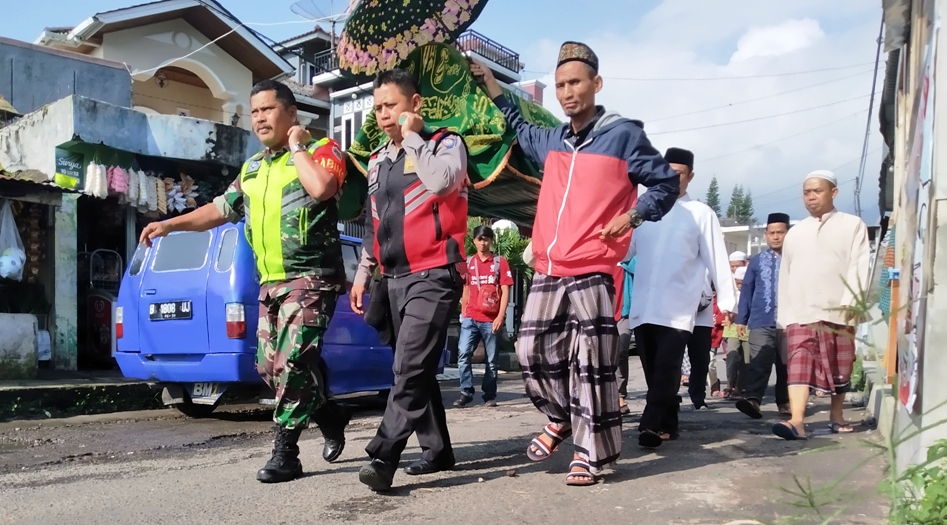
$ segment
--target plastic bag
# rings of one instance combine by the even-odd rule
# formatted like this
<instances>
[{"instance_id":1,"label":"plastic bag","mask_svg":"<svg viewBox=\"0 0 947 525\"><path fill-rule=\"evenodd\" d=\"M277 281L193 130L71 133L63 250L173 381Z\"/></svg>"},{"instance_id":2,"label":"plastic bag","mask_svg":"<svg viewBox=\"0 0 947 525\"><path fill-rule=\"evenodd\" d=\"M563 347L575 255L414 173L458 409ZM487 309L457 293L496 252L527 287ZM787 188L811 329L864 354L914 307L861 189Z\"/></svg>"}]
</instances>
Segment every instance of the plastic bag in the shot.
<instances>
[{"instance_id":1,"label":"plastic bag","mask_svg":"<svg viewBox=\"0 0 947 525\"><path fill-rule=\"evenodd\" d=\"M26 260L26 254L14 219L11 202L4 199L0 205L0 277L17 281L21 281Z\"/></svg>"}]
</instances>

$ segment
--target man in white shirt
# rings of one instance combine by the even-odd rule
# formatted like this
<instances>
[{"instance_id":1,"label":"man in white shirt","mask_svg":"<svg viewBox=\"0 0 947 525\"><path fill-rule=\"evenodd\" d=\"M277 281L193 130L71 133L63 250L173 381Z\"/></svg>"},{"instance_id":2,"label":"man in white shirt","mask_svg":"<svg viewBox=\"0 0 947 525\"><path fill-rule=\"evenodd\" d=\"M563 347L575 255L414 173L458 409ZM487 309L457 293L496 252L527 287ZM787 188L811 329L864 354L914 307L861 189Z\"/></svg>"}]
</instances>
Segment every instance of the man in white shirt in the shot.
<instances>
[{"instance_id":1,"label":"man in white shirt","mask_svg":"<svg viewBox=\"0 0 947 525\"><path fill-rule=\"evenodd\" d=\"M789 230L784 240L782 260L779 271L777 326L785 327L788 353L788 385L791 421L774 424L773 433L787 440L806 439L804 419L810 388L831 393L830 430L836 433L853 432L852 427L845 421L843 413L844 394L848 391L855 356L854 327L859 321L857 293L867 286L870 253L866 225L860 218L837 210L833 204L838 192L836 177L831 171L819 170L808 174L803 186L804 203L811 215Z\"/></svg>"},{"instance_id":2,"label":"man in white shirt","mask_svg":"<svg viewBox=\"0 0 947 525\"><path fill-rule=\"evenodd\" d=\"M629 314L629 324L634 329L637 346L648 386L647 401L639 426L639 445L652 448L660 446L664 440L673 439L678 433L678 392L681 367L686 347L693 331L707 274L717 292L718 308L726 314L735 307L735 291L724 240L717 216L707 205L691 199L686 192L688 184L693 180L693 152L671 147L664 157L680 175L680 194L670 212L661 221L640 225L634 234L626 261L637 255L634 293Z\"/></svg>"}]
</instances>

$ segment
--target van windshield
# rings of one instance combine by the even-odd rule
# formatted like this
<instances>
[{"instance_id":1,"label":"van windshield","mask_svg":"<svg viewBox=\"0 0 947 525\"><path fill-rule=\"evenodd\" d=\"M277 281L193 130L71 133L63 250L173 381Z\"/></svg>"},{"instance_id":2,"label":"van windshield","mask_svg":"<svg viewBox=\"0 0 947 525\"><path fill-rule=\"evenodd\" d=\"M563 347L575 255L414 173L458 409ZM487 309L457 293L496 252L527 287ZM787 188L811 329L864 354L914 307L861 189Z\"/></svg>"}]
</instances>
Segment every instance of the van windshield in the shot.
<instances>
[{"instance_id":1,"label":"van windshield","mask_svg":"<svg viewBox=\"0 0 947 525\"><path fill-rule=\"evenodd\" d=\"M159 241L152 269L156 273L199 269L203 267L206 261L211 238L211 232L187 232L172 234Z\"/></svg>"},{"instance_id":2,"label":"van windshield","mask_svg":"<svg viewBox=\"0 0 947 525\"><path fill-rule=\"evenodd\" d=\"M134 276L139 274L144 263L148 248L143 244L139 244L136 249L133 258L129 267L129 275Z\"/></svg>"}]
</instances>

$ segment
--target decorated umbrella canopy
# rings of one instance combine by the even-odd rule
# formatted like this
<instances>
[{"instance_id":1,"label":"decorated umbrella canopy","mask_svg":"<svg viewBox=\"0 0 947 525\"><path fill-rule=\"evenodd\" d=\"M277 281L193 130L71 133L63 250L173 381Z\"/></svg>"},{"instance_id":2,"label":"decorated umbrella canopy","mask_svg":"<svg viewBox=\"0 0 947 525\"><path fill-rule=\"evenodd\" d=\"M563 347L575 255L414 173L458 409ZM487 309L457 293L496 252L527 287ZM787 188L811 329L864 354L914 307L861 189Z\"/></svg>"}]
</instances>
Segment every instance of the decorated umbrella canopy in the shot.
<instances>
[{"instance_id":1,"label":"decorated umbrella canopy","mask_svg":"<svg viewBox=\"0 0 947 525\"><path fill-rule=\"evenodd\" d=\"M421 114L429 128L446 127L462 135L468 150L468 176L473 189L470 194L470 214L505 218L531 228L541 180L541 169L525 156L517 144L515 134L508 126L504 116L469 72L467 59L454 47L443 44L429 44L415 50L398 66L413 73L418 79L423 100ZM367 188L366 169L371 152L389 139L378 126L374 114L370 113L347 152L347 176L339 212L343 221L358 218ZM543 127L556 127L560 122L543 107L506 91L506 95L514 101L527 121Z\"/></svg>"},{"instance_id":2,"label":"decorated umbrella canopy","mask_svg":"<svg viewBox=\"0 0 947 525\"><path fill-rule=\"evenodd\" d=\"M415 48L433 42L452 42L475 21L486 4L488 0L354 0L338 46L340 68L358 76L371 76L383 71L392 69L408 57Z\"/></svg>"}]
</instances>

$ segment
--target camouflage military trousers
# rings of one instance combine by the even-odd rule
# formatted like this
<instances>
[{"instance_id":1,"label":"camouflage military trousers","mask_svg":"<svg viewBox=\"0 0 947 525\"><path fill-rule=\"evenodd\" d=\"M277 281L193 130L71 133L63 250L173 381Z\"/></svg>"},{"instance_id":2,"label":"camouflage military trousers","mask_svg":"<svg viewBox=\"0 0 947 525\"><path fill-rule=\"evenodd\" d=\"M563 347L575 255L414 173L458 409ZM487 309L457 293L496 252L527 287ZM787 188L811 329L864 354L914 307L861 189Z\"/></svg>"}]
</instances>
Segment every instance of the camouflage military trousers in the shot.
<instances>
[{"instance_id":1,"label":"camouflage military trousers","mask_svg":"<svg viewBox=\"0 0 947 525\"><path fill-rule=\"evenodd\" d=\"M264 380L277 393L274 420L277 424L288 429L306 428L314 411L325 403L325 376L321 353L324 336L343 287L312 277L304 277L288 281L262 284L259 298L260 306L259 311L257 368Z\"/></svg>"}]
</instances>

